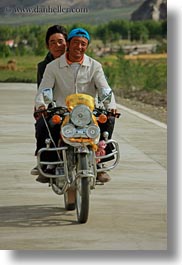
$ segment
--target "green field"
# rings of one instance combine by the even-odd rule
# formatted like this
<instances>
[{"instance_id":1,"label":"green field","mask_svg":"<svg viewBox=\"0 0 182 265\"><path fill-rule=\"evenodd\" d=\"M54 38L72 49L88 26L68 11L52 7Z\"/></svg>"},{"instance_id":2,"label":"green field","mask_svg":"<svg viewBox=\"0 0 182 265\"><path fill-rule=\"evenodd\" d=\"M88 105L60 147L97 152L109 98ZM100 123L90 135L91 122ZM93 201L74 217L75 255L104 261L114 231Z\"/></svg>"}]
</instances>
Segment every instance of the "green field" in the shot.
<instances>
[{"instance_id":1,"label":"green field","mask_svg":"<svg viewBox=\"0 0 182 265\"><path fill-rule=\"evenodd\" d=\"M0 59L0 82L21 82L36 83L36 79L37 63L41 61L43 58L39 56L15 56L12 58L6 58ZM15 60L17 69L15 70L9 70L4 67L6 67L9 60L13 60L11 59Z\"/></svg>"},{"instance_id":2,"label":"green field","mask_svg":"<svg viewBox=\"0 0 182 265\"><path fill-rule=\"evenodd\" d=\"M114 90L118 95L118 96L122 96L122 91L132 91L133 89L139 91L145 90L148 91L157 91L160 93L166 92L167 84L167 58L159 58L154 60L150 59L140 60L126 60L123 56L117 55L108 55L101 58L97 58L102 64L109 83ZM24 56L9 58L0 59L0 82L21 82L36 83L37 63L41 61L43 57L37 56L29 56ZM14 59L16 61L16 65L17 69L11 70L6 69L7 64L10 59Z\"/></svg>"}]
</instances>

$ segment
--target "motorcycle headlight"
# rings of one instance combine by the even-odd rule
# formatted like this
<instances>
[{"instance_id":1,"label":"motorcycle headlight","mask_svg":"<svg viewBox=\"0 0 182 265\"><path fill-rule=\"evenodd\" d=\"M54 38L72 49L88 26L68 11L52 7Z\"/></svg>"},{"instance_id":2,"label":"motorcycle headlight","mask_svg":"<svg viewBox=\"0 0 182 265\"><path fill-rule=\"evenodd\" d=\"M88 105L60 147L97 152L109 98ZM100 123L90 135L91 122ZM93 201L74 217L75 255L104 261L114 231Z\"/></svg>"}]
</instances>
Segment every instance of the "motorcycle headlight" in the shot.
<instances>
[{"instance_id":1,"label":"motorcycle headlight","mask_svg":"<svg viewBox=\"0 0 182 265\"><path fill-rule=\"evenodd\" d=\"M76 125L77 126L83 127L91 122L92 117L90 109L86 106L81 104L82 105L77 105L72 111L70 115L70 116L72 123Z\"/></svg>"},{"instance_id":2,"label":"motorcycle headlight","mask_svg":"<svg viewBox=\"0 0 182 265\"><path fill-rule=\"evenodd\" d=\"M86 133L89 138L96 138L100 133L100 128L99 127L95 125L92 125L88 127L86 131Z\"/></svg>"},{"instance_id":3,"label":"motorcycle headlight","mask_svg":"<svg viewBox=\"0 0 182 265\"><path fill-rule=\"evenodd\" d=\"M68 124L64 126L61 128L61 133L64 137L69 138L74 136L76 132L76 128L71 124Z\"/></svg>"}]
</instances>

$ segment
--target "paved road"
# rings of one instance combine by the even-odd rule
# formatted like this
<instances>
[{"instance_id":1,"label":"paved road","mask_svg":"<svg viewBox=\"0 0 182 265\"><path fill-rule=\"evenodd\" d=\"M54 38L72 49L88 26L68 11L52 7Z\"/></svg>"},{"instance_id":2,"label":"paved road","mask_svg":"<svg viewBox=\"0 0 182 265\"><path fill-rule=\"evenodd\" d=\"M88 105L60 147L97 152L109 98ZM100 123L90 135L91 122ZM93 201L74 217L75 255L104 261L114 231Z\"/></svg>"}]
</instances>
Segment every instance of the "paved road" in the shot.
<instances>
[{"instance_id":1,"label":"paved road","mask_svg":"<svg viewBox=\"0 0 182 265\"><path fill-rule=\"evenodd\" d=\"M80 225L76 221L76 213L64 211L63 198L53 193L51 189L45 184L36 183L35 179L29 172L36 162L34 156L34 121L32 115L34 95L37 87L33 84L6 84L0 83L0 181L0 249L35 250L162 250L167 248L166 214L167 204L166 138L166 128L161 127L160 124L155 124L125 110L120 109L123 117L117 121L114 137L119 142L121 153L121 161L119 165L112 173L112 181L102 186L98 186L91 194L91 203L88 223Z\"/></svg>"}]
</instances>

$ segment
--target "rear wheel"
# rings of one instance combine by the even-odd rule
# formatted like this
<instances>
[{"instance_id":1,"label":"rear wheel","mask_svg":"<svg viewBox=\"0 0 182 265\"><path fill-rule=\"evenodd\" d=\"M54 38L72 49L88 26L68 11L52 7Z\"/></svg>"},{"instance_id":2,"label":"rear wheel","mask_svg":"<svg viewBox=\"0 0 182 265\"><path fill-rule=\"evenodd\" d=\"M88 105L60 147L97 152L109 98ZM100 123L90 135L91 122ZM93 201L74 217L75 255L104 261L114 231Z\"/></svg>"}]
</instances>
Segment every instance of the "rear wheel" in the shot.
<instances>
[{"instance_id":1,"label":"rear wheel","mask_svg":"<svg viewBox=\"0 0 182 265\"><path fill-rule=\"evenodd\" d=\"M88 218L89 208L89 195L90 191L89 184L89 178L85 176L86 177L81 177L77 178L76 183L76 201L77 217L79 222L82 223L86 223ZM78 161L78 171L88 170L88 163L87 154L79 154Z\"/></svg>"}]
</instances>

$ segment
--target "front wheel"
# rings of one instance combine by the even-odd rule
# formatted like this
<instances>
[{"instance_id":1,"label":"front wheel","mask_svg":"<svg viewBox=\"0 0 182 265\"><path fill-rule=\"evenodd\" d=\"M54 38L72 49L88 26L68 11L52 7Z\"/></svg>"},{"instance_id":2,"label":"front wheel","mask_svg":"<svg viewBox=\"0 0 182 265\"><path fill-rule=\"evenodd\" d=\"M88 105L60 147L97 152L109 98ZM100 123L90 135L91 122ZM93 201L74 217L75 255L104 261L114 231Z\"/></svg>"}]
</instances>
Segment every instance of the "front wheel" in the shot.
<instances>
[{"instance_id":1,"label":"front wheel","mask_svg":"<svg viewBox=\"0 0 182 265\"><path fill-rule=\"evenodd\" d=\"M89 196L90 192L89 183L89 177L85 176L83 177L78 177L76 181L76 202L77 216L79 223L86 223L88 218L89 208ZM78 159L78 170L80 171L84 171L82 170L88 171L88 163L87 154L79 154Z\"/></svg>"}]
</instances>

